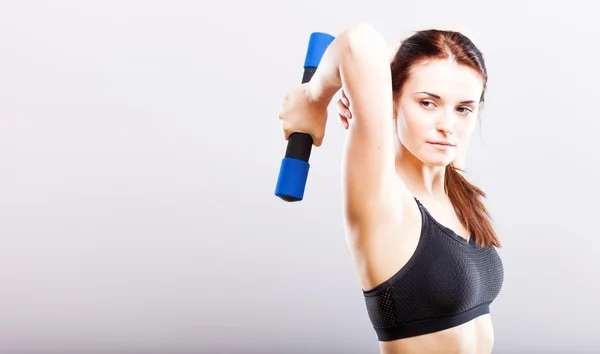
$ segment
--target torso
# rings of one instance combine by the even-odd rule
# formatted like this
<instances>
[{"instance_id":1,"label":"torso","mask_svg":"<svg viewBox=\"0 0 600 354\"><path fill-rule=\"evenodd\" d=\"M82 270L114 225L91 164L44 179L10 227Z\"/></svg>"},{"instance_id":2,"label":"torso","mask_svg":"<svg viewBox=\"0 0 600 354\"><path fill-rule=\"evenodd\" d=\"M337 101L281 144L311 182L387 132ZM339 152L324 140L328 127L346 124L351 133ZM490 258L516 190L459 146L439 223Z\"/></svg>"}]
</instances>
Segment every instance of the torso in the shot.
<instances>
[{"instance_id":1,"label":"torso","mask_svg":"<svg viewBox=\"0 0 600 354\"><path fill-rule=\"evenodd\" d=\"M494 341L494 332L491 317L488 313L462 325L435 333L387 342L380 342L379 346L382 354L439 354L443 353L462 354L481 354L492 353Z\"/></svg>"},{"instance_id":2,"label":"torso","mask_svg":"<svg viewBox=\"0 0 600 354\"><path fill-rule=\"evenodd\" d=\"M364 290L372 289L390 278L407 263L417 248L421 231L421 213L412 195L397 190L390 199L387 205L378 210L373 210L368 226L347 235L347 241L356 265L360 284ZM490 314L485 314L463 324L437 332L396 340L380 342L381 354L394 354L417 353L421 354L436 353L484 354L491 353L494 341L494 333ZM421 200L433 217L443 225L455 231L458 235L468 238L467 232L459 221L450 204L444 204L430 200ZM398 217L398 212L402 212L402 217Z\"/></svg>"}]
</instances>

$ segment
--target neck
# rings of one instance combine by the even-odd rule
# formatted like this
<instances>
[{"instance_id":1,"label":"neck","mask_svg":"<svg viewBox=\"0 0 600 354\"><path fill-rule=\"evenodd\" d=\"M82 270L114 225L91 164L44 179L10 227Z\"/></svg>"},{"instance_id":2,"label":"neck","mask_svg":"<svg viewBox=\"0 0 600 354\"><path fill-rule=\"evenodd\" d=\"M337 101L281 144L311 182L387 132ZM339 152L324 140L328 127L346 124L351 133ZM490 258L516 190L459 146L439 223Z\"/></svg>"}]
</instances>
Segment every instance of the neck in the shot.
<instances>
[{"instance_id":1,"label":"neck","mask_svg":"<svg viewBox=\"0 0 600 354\"><path fill-rule=\"evenodd\" d=\"M437 167L426 165L416 157L401 144L399 144L396 156L396 171L406 186L412 193L416 197L420 199L432 199L442 200L446 198L446 194L444 189L445 171L445 167Z\"/></svg>"}]
</instances>

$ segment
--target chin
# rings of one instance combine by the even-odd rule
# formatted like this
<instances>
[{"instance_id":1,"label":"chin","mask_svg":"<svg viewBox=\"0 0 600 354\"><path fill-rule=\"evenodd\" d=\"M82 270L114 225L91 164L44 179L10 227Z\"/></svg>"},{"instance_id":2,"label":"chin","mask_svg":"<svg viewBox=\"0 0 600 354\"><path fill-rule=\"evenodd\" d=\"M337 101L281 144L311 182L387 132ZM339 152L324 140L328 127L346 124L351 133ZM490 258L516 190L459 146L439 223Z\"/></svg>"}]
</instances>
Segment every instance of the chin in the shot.
<instances>
[{"instance_id":1,"label":"chin","mask_svg":"<svg viewBox=\"0 0 600 354\"><path fill-rule=\"evenodd\" d=\"M433 149L428 145L424 147L420 146L415 147L408 145L403 145L406 150L415 158L425 165L432 167L445 167L451 164L455 160L457 156L455 148L445 149L447 150L437 149Z\"/></svg>"},{"instance_id":2,"label":"chin","mask_svg":"<svg viewBox=\"0 0 600 354\"><path fill-rule=\"evenodd\" d=\"M451 164L453 160L457 157L453 155L455 154L443 154L445 155L440 155L434 156L430 155L422 156L419 159L426 165L433 167L445 167Z\"/></svg>"}]
</instances>

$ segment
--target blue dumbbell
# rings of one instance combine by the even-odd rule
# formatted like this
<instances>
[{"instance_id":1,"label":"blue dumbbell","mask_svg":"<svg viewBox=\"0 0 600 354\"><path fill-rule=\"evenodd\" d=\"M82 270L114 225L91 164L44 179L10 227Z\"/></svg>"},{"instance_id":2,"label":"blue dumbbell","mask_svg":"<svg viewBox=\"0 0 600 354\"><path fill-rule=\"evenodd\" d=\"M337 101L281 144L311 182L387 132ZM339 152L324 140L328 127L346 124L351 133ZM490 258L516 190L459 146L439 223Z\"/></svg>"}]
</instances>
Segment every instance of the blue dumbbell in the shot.
<instances>
[{"instance_id":1,"label":"blue dumbbell","mask_svg":"<svg viewBox=\"0 0 600 354\"><path fill-rule=\"evenodd\" d=\"M310 165L308 165L313 143L313 139L309 134L303 133L292 133L289 137L286 152L281 164L275 192L276 196L287 202L301 201L303 198ZM309 82L316 71L323 55L327 48L335 38L332 35L320 32L313 32L310 37L304 64L304 71L302 79L302 83Z\"/></svg>"}]
</instances>

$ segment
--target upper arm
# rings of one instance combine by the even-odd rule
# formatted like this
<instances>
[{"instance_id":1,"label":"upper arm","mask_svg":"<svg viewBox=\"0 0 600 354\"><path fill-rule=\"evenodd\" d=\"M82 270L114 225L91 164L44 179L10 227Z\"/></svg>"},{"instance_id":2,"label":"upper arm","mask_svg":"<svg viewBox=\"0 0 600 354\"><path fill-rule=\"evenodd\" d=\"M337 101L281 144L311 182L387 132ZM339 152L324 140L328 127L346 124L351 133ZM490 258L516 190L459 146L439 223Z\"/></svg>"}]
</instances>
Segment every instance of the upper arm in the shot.
<instances>
[{"instance_id":1,"label":"upper arm","mask_svg":"<svg viewBox=\"0 0 600 354\"><path fill-rule=\"evenodd\" d=\"M350 224L364 222L366 215L377 214L377 209L383 207L390 202L391 192L401 184L395 170L395 156L392 82L388 49L384 38L368 25L358 27L350 36L350 53L341 61L340 74L344 91L350 102L349 106L352 116L349 125L344 152L344 166L343 170L344 180L346 215Z\"/></svg>"}]
</instances>

